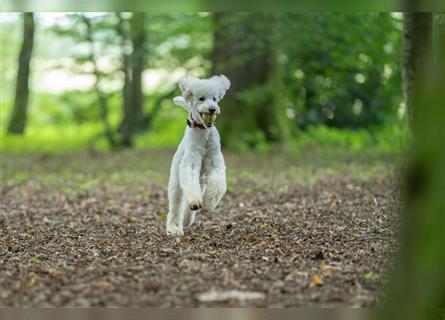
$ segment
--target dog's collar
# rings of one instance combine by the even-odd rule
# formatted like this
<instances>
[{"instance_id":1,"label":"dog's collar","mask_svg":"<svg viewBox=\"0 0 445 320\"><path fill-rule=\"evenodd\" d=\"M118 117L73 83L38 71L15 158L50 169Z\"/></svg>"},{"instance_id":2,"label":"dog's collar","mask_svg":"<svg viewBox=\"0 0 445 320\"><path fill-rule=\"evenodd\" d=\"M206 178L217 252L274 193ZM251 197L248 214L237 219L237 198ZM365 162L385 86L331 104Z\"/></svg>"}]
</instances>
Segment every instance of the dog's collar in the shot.
<instances>
[{"instance_id":1,"label":"dog's collar","mask_svg":"<svg viewBox=\"0 0 445 320\"><path fill-rule=\"evenodd\" d=\"M213 124L208 127L207 127L200 123L196 122L193 118L191 114L190 113L189 117L186 122L189 127L192 128L206 129L213 126Z\"/></svg>"}]
</instances>

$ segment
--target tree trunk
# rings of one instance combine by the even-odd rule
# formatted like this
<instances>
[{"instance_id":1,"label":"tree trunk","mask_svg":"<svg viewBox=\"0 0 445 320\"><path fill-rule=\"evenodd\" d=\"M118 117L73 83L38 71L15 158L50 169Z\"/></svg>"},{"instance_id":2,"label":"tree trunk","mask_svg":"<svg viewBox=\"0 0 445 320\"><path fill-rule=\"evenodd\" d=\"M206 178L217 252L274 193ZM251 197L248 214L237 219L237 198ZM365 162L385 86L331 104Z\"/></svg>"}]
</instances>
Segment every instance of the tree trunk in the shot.
<instances>
[{"instance_id":1,"label":"tree trunk","mask_svg":"<svg viewBox=\"0 0 445 320\"><path fill-rule=\"evenodd\" d=\"M90 20L85 16L81 16L85 24L87 31L86 35L86 39L90 46L90 50L89 59L93 66L93 72L95 79L94 87L95 89L98 101L98 105L100 109L101 118L104 125L104 132L110 146L113 148L116 146L113 131L108 121L108 104L106 95L100 88L100 84L102 77L99 69L97 63L97 58L95 53L92 26Z\"/></svg>"},{"instance_id":2,"label":"tree trunk","mask_svg":"<svg viewBox=\"0 0 445 320\"><path fill-rule=\"evenodd\" d=\"M419 30L427 31L430 24L429 14L417 14L406 15L404 35L412 43L410 60L413 65L404 65L411 70L412 82L406 89L411 90L412 124L414 131L414 139L405 176L405 186L400 243L400 251L397 258L394 270L391 274L389 290L386 305L400 308L386 309L379 315L378 319L438 319L443 317L443 308L445 304L445 238L444 234L445 218L445 198L443 193L445 189L445 134L443 124L445 120L445 92L444 88L445 78L445 38L439 36L445 34L445 22L435 26L437 36L433 52L431 47L420 50ZM421 35L430 40L433 34L431 28L428 34Z\"/></svg>"},{"instance_id":3,"label":"tree trunk","mask_svg":"<svg viewBox=\"0 0 445 320\"><path fill-rule=\"evenodd\" d=\"M432 13L414 12L416 13L405 13L403 19L403 37L402 60L402 69L403 85L408 116L409 124L413 134L416 130L414 121L416 112L415 103L416 97L422 76L422 72L429 63L428 57L432 52L433 47L432 28Z\"/></svg>"},{"instance_id":4,"label":"tree trunk","mask_svg":"<svg viewBox=\"0 0 445 320\"><path fill-rule=\"evenodd\" d=\"M239 146L246 145L252 147L261 142L280 142L286 140L290 133L290 124L287 118L285 108L281 99L283 95L281 69L278 59L277 45L274 40L274 20L272 15L262 14L215 13L214 18L215 27L214 31L213 74L224 74L229 78L232 84L231 88L222 102L222 112L221 119L218 123L224 144L230 146Z\"/></svg>"},{"instance_id":5,"label":"tree trunk","mask_svg":"<svg viewBox=\"0 0 445 320\"><path fill-rule=\"evenodd\" d=\"M123 138L121 143L125 146L132 146L132 140L135 132L145 129L146 125L144 119L144 97L142 89L142 73L144 69L146 53L145 51L146 35L146 13L134 13L130 21L130 25L129 36L121 26L120 34L125 42L127 38L131 43L132 50L130 55L124 52L123 57L124 84L123 89L123 107L124 115L120 128ZM124 23L121 17L121 23Z\"/></svg>"},{"instance_id":6,"label":"tree trunk","mask_svg":"<svg viewBox=\"0 0 445 320\"><path fill-rule=\"evenodd\" d=\"M8 133L23 134L26 126L28 105L29 87L30 62L32 53L34 38L34 18L33 13L23 13L23 20L24 25L23 34L23 41L19 56L15 96L15 100L8 128Z\"/></svg>"},{"instance_id":7,"label":"tree trunk","mask_svg":"<svg viewBox=\"0 0 445 320\"><path fill-rule=\"evenodd\" d=\"M145 27L146 21L146 13L135 13L130 22L131 41L133 49L131 57L131 68L132 77L131 96L133 100L133 118L136 130L144 129L144 112L143 108L144 102L144 98L142 86L142 75L145 64L146 51L145 53L146 33Z\"/></svg>"}]
</instances>

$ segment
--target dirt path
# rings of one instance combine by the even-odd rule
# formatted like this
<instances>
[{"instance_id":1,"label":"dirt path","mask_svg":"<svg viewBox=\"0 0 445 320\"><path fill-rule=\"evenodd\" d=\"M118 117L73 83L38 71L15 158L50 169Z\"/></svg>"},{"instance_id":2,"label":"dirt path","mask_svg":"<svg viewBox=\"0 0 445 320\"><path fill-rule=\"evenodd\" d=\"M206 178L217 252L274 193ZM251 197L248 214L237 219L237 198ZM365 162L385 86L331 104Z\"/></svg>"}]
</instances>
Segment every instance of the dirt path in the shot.
<instances>
[{"instance_id":1,"label":"dirt path","mask_svg":"<svg viewBox=\"0 0 445 320\"><path fill-rule=\"evenodd\" d=\"M171 152L133 154L28 158L7 157L4 164L6 175L2 185L2 195L0 228L1 306L247 306L370 306L378 301L390 252L395 245L394 232L397 216L392 204L392 189L386 162L357 163L346 162L330 167L320 164L300 163L284 158L275 160L228 155L229 189L220 206L212 214L199 214L196 224L179 240L165 237L164 224L167 202L165 189Z\"/></svg>"}]
</instances>

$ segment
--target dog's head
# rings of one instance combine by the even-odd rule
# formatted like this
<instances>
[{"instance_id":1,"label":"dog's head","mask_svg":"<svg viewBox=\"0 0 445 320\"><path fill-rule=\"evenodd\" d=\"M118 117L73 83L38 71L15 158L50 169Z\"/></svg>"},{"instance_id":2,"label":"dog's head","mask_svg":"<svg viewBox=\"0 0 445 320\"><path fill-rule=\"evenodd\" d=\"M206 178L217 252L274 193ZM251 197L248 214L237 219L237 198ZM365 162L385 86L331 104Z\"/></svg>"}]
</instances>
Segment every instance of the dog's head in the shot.
<instances>
[{"instance_id":1,"label":"dog's head","mask_svg":"<svg viewBox=\"0 0 445 320\"><path fill-rule=\"evenodd\" d=\"M208 79L199 79L192 76L185 76L179 81L179 85L182 92L183 97L191 109L192 117L199 122L207 126L211 125L207 119L213 119L222 112L218 104L222 99L230 86L230 81L223 74L218 76L214 76Z\"/></svg>"}]
</instances>

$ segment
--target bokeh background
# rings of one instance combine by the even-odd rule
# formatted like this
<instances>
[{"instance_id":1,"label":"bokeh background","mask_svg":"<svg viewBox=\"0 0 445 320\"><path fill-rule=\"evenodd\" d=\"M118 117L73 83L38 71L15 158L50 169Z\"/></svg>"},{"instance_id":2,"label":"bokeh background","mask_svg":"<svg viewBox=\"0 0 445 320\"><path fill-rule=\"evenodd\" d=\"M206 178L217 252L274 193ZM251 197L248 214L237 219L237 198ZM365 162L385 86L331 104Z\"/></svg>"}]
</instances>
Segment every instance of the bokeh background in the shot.
<instances>
[{"instance_id":1,"label":"bokeh background","mask_svg":"<svg viewBox=\"0 0 445 320\"><path fill-rule=\"evenodd\" d=\"M177 84L178 79L188 73L202 78L217 73L226 74L234 84L222 104L223 113L218 122L224 146L236 151L258 150L267 151L279 145L295 152L315 148L348 151L374 151L381 154L397 153L404 147L407 134L406 107L403 101L400 66L402 15L397 13L336 14L332 13L289 14L197 13L188 14L106 13L73 14L51 13L28 14L28 37L34 44L25 48L30 59L28 102L16 104L15 93L19 54L23 39L24 14L2 14L2 139L5 152L43 151L54 152L83 149L156 148L175 147L183 134L186 113L172 103L171 98L180 93ZM18 110L13 118L14 104ZM24 87L25 76L19 86Z\"/></svg>"}]
</instances>

